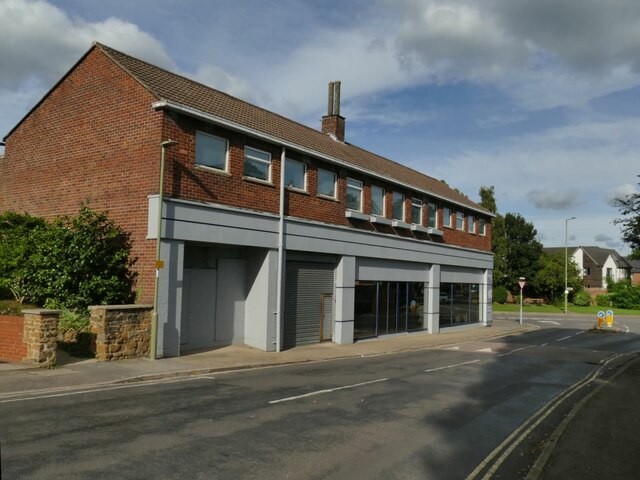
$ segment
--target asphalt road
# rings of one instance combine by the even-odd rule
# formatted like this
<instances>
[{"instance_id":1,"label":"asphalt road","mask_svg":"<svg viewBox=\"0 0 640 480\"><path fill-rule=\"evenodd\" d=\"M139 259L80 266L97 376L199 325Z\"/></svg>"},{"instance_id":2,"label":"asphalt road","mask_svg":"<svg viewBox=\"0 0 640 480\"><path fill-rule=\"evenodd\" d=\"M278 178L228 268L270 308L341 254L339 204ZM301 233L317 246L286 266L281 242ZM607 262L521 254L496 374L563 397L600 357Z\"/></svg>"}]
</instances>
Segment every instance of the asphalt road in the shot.
<instances>
[{"instance_id":1,"label":"asphalt road","mask_svg":"<svg viewBox=\"0 0 640 480\"><path fill-rule=\"evenodd\" d=\"M541 329L488 342L472 342L440 349L226 373L181 379L10 398L0 401L0 436L3 479L201 478L208 479L410 479L524 478L547 434L582 393L581 380L624 359L619 354L640 349L640 320L621 321L619 334L591 333L592 319L541 318L529 320ZM563 392L568 392L565 403L558 402Z\"/></svg>"}]
</instances>

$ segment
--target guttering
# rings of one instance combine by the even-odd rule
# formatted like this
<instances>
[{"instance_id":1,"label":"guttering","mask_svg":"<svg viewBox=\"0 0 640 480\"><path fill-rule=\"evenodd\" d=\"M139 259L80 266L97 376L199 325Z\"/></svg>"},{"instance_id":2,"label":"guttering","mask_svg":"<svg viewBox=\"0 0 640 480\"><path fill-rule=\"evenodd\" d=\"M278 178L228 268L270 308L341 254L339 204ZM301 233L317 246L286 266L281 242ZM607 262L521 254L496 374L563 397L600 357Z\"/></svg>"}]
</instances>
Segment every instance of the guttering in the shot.
<instances>
[{"instance_id":1,"label":"guttering","mask_svg":"<svg viewBox=\"0 0 640 480\"><path fill-rule=\"evenodd\" d=\"M188 106L167 100L162 100L152 103L152 108L159 110L164 109L177 112L247 134L274 144L289 148L294 150L350 169L381 180L389 183L393 183L404 188L422 193L430 196L473 211L489 217L497 217L493 213L475 208L430 191L421 189L415 186L407 184L373 171L346 162L336 158L296 144L271 135L236 123L211 114L206 113Z\"/></svg>"},{"instance_id":2,"label":"guttering","mask_svg":"<svg viewBox=\"0 0 640 480\"><path fill-rule=\"evenodd\" d=\"M286 147L282 146L280 170L279 209L278 234L278 263L277 286L276 321L276 352L280 352L282 348L282 322L283 300L284 276L284 269L285 265L284 260L284 215L285 199L284 195L285 191L285 179Z\"/></svg>"}]
</instances>

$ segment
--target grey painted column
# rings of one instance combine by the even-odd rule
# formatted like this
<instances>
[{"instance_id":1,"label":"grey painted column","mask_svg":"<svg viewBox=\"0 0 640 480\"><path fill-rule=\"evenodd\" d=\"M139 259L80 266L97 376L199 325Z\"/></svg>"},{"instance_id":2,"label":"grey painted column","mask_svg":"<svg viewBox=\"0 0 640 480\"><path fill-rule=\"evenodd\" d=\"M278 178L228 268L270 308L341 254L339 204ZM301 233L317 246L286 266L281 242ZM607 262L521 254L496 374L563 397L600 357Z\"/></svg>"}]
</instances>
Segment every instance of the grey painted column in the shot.
<instances>
[{"instance_id":1,"label":"grey painted column","mask_svg":"<svg viewBox=\"0 0 640 480\"><path fill-rule=\"evenodd\" d=\"M250 254L247 265L247 276L248 290L245 302L244 343L253 347L266 351L274 351L276 347L276 318L278 250L271 250L263 250Z\"/></svg>"},{"instance_id":2,"label":"grey painted column","mask_svg":"<svg viewBox=\"0 0 640 480\"><path fill-rule=\"evenodd\" d=\"M428 286L426 298L426 305L427 327L430 334L439 334L439 313L440 291L440 265L432 265L428 272Z\"/></svg>"},{"instance_id":3,"label":"grey painted column","mask_svg":"<svg viewBox=\"0 0 640 480\"><path fill-rule=\"evenodd\" d=\"M338 344L353 344L354 330L355 284L355 280L356 266L355 257L349 256L343 256L337 266L335 272L335 305L334 332L333 341Z\"/></svg>"},{"instance_id":4,"label":"grey painted column","mask_svg":"<svg viewBox=\"0 0 640 480\"><path fill-rule=\"evenodd\" d=\"M182 317L183 283L184 242L162 240L161 247L161 258L164 262L165 267L160 270L160 286L158 294L158 323L157 354L158 358L180 356L180 333Z\"/></svg>"},{"instance_id":5,"label":"grey painted column","mask_svg":"<svg viewBox=\"0 0 640 480\"><path fill-rule=\"evenodd\" d=\"M482 297L483 307L482 313L483 315L483 322L485 326L492 326L492 270L485 270L483 277L483 287L484 292Z\"/></svg>"}]
</instances>

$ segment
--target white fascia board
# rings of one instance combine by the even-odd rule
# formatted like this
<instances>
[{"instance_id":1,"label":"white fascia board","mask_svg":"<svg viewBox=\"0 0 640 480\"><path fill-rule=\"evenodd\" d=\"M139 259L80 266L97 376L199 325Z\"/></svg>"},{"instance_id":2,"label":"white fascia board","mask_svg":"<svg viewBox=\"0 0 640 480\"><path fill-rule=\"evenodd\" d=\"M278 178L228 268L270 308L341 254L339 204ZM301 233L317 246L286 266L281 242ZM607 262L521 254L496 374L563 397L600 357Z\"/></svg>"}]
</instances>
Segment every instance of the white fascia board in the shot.
<instances>
[{"instance_id":1,"label":"white fascia board","mask_svg":"<svg viewBox=\"0 0 640 480\"><path fill-rule=\"evenodd\" d=\"M428 233L431 235L436 235L441 236L443 235L443 231L432 227L428 227Z\"/></svg>"},{"instance_id":2,"label":"white fascia board","mask_svg":"<svg viewBox=\"0 0 640 480\"><path fill-rule=\"evenodd\" d=\"M411 224L411 229L412 231L416 231L424 233L428 233L428 228L420 225L415 224Z\"/></svg>"},{"instance_id":3,"label":"white fascia board","mask_svg":"<svg viewBox=\"0 0 640 480\"><path fill-rule=\"evenodd\" d=\"M430 191L421 189L417 187L400 182L390 177L363 168L299 145L285 141L277 137L238 124L227 120L178 103L166 100L162 100L152 103L152 107L157 110L164 109L174 111L237 131L241 132L277 145L281 145L295 150L344 167L378 179L388 183L392 183L412 191L419 192L434 198L446 201L450 203L481 214L485 216L495 218L496 215L458 202Z\"/></svg>"}]
</instances>

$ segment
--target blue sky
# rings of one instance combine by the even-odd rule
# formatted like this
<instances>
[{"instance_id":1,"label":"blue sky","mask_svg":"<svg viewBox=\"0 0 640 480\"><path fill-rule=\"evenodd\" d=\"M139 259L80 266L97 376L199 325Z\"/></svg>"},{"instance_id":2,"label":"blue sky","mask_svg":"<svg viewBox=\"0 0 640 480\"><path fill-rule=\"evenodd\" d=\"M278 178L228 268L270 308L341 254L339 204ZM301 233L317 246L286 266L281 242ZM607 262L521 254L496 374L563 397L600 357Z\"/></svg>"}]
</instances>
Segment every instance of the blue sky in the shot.
<instances>
[{"instance_id":1,"label":"blue sky","mask_svg":"<svg viewBox=\"0 0 640 480\"><path fill-rule=\"evenodd\" d=\"M575 216L569 228L570 244L606 246L627 254L613 220L620 215L610 202L614 197L638 191L640 139L640 3L636 0L500 0L256 1L83 0L0 0L0 133L4 136L95 40L197 80L316 128L326 108L327 82L342 80L342 114L347 118L346 140L445 181L477 201L480 185L494 185L500 213L517 212L533 223L544 246L561 246L564 241L564 219Z\"/></svg>"}]
</instances>

